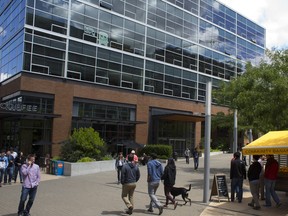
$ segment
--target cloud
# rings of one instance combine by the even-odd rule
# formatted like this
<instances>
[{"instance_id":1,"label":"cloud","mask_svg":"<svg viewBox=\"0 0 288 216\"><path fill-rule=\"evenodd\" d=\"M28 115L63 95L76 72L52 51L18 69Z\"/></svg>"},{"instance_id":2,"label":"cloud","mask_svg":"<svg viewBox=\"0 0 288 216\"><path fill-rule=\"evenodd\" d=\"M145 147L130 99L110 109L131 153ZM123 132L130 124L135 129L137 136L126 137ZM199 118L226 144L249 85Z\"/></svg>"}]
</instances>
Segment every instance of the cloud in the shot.
<instances>
[{"instance_id":1,"label":"cloud","mask_svg":"<svg viewBox=\"0 0 288 216\"><path fill-rule=\"evenodd\" d=\"M286 17L288 5L288 0L252 0L254 1L248 0L220 0L218 1L233 9L237 12L249 19L250 19L266 29L266 47L270 49L274 47L279 48L288 48L288 21Z\"/></svg>"}]
</instances>

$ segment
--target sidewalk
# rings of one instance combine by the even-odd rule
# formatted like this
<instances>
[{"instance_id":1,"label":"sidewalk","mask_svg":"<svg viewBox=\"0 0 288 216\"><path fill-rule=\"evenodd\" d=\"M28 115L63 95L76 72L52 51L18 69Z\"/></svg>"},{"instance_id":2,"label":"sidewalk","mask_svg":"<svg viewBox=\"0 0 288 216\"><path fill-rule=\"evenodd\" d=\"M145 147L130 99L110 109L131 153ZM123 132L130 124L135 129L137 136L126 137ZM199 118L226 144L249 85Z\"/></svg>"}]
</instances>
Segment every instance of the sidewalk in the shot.
<instances>
[{"instance_id":1,"label":"sidewalk","mask_svg":"<svg viewBox=\"0 0 288 216\"><path fill-rule=\"evenodd\" d=\"M31 210L31 216L94 216L105 215L114 216L125 216L125 205L121 198L121 185L118 185L116 179L116 171L110 171L88 175L69 177L42 174L42 180L38 189L37 197ZM251 198L248 188L245 188L244 198L242 203L220 202L216 201L212 202L208 205L203 202L203 183L204 169L203 158L200 158L200 163L198 171L194 171L192 158L190 164L186 164L184 159L180 159L176 163L177 168L176 187L187 187L192 183L192 188L188 195L192 201L192 205L186 204L184 207L181 195L176 198L179 204L175 211L171 205L164 209L163 216L184 216L237 215L241 216L248 215L259 215L270 216L274 215L285 216L288 212L288 200L284 193L281 193L281 198L282 206L278 208L272 207L267 209L263 207L258 211L252 209L247 205ZM154 209L154 213L147 212L148 206L150 200L147 191L147 166L140 166L141 176L136 188L134 197L135 207L133 215L138 216L158 215L158 209ZM7 185L0 188L0 216L17 216L17 210L21 189L21 185L17 183L11 185ZM230 161L232 154L222 154L218 155L211 155L210 184L211 187L214 174L223 173L229 178L229 171ZM165 204L164 188L162 182L157 192L157 195L161 202ZM228 187L230 192L230 184ZM230 181L228 178L228 185Z\"/></svg>"},{"instance_id":2,"label":"sidewalk","mask_svg":"<svg viewBox=\"0 0 288 216\"><path fill-rule=\"evenodd\" d=\"M259 210L255 210L249 206L248 205L249 202L251 202L251 194L248 187L247 182L244 189L244 190L242 203L235 202L221 201L222 202L214 201L210 202L209 206L202 212L201 216L212 216L210 215L217 216L245 216L249 215L256 216L275 216L273 215L282 216L288 216L288 197L287 197L285 192L281 192L277 191L276 193L277 193L281 201L282 205L278 208L276 207L274 202L272 198L271 197L272 207L264 207L265 201L260 201L261 209Z\"/></svg>"}]
</instances>

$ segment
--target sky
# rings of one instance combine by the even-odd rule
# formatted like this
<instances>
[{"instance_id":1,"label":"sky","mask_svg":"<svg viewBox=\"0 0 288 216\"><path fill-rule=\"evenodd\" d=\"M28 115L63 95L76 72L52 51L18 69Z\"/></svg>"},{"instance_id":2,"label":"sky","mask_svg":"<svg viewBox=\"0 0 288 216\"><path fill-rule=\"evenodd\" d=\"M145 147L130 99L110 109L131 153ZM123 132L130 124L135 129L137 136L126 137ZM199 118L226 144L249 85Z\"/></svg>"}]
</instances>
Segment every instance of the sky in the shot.
<instances>
[{"instance_id":1,"label":"sky","mask_svg":"<svg viewBox=\"0 0 288 216\"><path fill-rule=\"evenodd\" d=\"M288 20L287 16L288 10L288 0L217 0L220 2L239 13L249 19L255 22L266 29L266 47L269 49L273 48L282 49L288 49Z\"/></svg>"}]
</instances>

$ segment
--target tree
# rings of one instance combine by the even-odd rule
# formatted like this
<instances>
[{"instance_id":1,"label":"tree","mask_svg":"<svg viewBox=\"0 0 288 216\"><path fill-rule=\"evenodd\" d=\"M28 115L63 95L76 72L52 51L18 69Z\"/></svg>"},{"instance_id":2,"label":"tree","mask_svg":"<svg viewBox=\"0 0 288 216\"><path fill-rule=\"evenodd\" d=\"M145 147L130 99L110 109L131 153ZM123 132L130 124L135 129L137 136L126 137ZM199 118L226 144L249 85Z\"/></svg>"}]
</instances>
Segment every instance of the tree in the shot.
<instances>
[{"instance_id":1,"label":"tree","mask_svg":"<svg viewBox=\"0 0 288 216\"><path fill-rule=\"evenodd\" d=\"M92 159L100 160L105 156L106 152L106 145L104 141L100 138L99 133L92 128L88 128L84 128L74 129L74 130L68 141L62 146L61 153L62 158L67 161L74 162L75 162L84 157L94 158Z\"/></svg>"},{"instance_id":2,"label":"tree","mask_svg":"<svg viewBox=\"0 0 288 216\"><path fill-rule=\"evenodd\" d=\"M266 55L270 58L267 60L262 60L259 65L253 66L249 63L247 64L245 73L228 83L223 83L220 88L213 92L213 96L219 104L226 105L233 110L237 109L239 121L246 127L256 129L260 132L267 132L271 130L282 130L288 128L288 111L287 107L288 101L288 50L267 50Z\"/></svg>"}]
</instances>

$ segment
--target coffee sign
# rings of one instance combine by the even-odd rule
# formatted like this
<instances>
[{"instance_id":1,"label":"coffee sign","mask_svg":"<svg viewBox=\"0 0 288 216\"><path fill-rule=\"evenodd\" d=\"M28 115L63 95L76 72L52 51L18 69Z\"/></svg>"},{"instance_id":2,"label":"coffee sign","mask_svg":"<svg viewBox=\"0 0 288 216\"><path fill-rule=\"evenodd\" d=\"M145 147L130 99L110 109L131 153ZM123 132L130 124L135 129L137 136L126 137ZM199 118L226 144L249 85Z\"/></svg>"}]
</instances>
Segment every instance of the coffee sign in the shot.
<instances>
[{"instance_id":1,"label":"coffee sign","mask_svg":"<svg viewBox=\"0 0 288 216\"><path fill-rule=\"evenodd\" d=\"M9 111L26 112L37 112L38 110L38 106L36 105L27 104L17 103L11 103L5 102L7 103L0 103L0 109Z\"/></svg>"}]
</instances>

